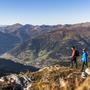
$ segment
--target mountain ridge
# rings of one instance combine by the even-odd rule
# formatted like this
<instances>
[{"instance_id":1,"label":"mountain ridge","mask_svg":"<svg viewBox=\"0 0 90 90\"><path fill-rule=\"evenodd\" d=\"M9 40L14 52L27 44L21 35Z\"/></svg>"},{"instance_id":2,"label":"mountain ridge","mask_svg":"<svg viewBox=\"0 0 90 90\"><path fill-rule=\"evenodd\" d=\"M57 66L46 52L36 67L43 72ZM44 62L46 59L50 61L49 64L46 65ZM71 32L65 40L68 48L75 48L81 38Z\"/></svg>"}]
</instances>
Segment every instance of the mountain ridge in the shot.
<instances>
[{"instance_id":1,"label":"mountain ridge","mask_svg":"<svg viewBox=\"0 0 90 90\"><path fill-rule=\"evenodd\" d=\"M70 57L71 53L71 48L73 45L77 47L79 49L80 53L81 56L82 52L82 48L86 47L89 54L90 52L90 47L89 49L90 43L90 29L89 27L85 28L87 27L76 27L78 28L67 29L69 28L60 29L44 33L31 39L26 41L20 45L16 48L15 48L8 52L9 54L13 55L23 61L20 62L27 63L35 65L39 64L42 65L41 67L44 65L48 65L52 63L52 64L60 61L63 60L64 57L67 57L67 59ZM70 28L73 26L69 26ZM53 60L54 59L56 60Z\"/></svg>"},{"instance_id":2,"label":"mountain ridge","mask_svg":"<svg viewBox=\"0 0 90 90\"><path fill-rule=\"evenodd\" d=\"M27 63L34 64L34 65L39 63L42 64L42 63L46 65L50 64L53 60L53 59L57 59L56 61L62 60L62 58L66 57L70 57L71 53L71 46L76 46L79 50L81 55L82 51L82 48L85 47L87 48L88 52L90 52L90 34L90 24L88 21L87 23L83 23L71 25L65 24L67 25L57 25L51 26L45 25L39 26L35 26L27 24L22 26L20 24L20 28L17 30L13 32L8 33L4 33L2 32L1 36L3 33L6 38L5 40L3 39L5 38L1 37L4 41L2 43L0 40L0 43L6 44L4 43L8 42L9 44L14 46L5 51L3 53L8 53L15 57L15 58L19 58L20 61L24 63ZM6 34L13 36L9 38L5 36L7 35ZM14 40L13 37L17 38L17 40ZM8 43L4 48L6 47L6 50L8 45ZM8 41L12 39L12 42ZM50 61L50 63L47 62ZM2 52L2 50L0 51ZM49 59L51 60L48 60Z\"/></svg>"}]
</instances>

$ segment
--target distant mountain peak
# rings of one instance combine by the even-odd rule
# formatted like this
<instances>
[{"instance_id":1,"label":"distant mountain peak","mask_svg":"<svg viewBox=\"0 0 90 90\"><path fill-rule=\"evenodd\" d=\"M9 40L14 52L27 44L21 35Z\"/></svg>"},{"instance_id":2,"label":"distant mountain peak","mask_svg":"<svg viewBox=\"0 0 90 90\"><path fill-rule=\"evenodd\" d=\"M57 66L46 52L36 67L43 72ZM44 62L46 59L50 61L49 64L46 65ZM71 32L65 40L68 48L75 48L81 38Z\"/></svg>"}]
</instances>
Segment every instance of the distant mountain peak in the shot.
<instances>
[{"instance_id":1,"label":"distant mountain peak","mask_svg":"<svg viewBox=\"0 0 90 90\"><path fill-rule=\"evenodd\" d=\"M19 23L14 23L16 24L8 25L7 26L7 27L11 26L9 27L16 27L14 26L19 27L23 26L23 25Z\"/></svg>"}]
</instances>

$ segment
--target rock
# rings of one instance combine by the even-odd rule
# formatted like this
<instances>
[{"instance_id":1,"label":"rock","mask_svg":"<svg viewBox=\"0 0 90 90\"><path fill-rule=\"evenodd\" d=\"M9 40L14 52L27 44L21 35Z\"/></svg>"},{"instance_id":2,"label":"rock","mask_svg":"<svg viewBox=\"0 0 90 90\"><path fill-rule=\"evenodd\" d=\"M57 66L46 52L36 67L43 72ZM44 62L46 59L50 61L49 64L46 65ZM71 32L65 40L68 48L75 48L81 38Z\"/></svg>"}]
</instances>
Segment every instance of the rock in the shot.
<instances>
[{"instance_id":1,"label":"rock","mask_svg":"<svg viewBox=\"0 0 90 90\"><path fill-rule=\"evenodd\" d=\"M25 90L30 90L30 89L32 85L33 84L28 84L26 88L22 89Z\"/></svg>"},{"instance_id":2,"label":"rock","mask_svg":"<svg viewBox=\"0 0 90 90\"><path fill-rule=\"evenodd\" d=\"M86 74L89 75L90 75L90 69L88 67L85 71Z\"/></svg>"},{"instance_id":3,"label":"rock","mask_svg":"<svg viewBox=\"0 0 90 90\"><path fill-rule=\"evenodd\" d=\"M22 88L25 90L29 90L25 88L29 88L30 86L31 79L28 77L24 75L18 76L20 75L12 74L11 75L5 76L0 78L0 82L2 83L6 83L8 86L8 84L11 85L14 89L15 90L22 90ZM12 85L13 85L14 86L12 86Z\"/></svg>"},{"instance_id":4,"label":"rock","mask_svg":"<svg viewBox=\"0 0 90 90\"><path fill-rule=\"evenodd\" d=\"M82 78L86 78L87 76L88 75L84 72L82 72L81 75Z\"/></svg>"}]
</instances>

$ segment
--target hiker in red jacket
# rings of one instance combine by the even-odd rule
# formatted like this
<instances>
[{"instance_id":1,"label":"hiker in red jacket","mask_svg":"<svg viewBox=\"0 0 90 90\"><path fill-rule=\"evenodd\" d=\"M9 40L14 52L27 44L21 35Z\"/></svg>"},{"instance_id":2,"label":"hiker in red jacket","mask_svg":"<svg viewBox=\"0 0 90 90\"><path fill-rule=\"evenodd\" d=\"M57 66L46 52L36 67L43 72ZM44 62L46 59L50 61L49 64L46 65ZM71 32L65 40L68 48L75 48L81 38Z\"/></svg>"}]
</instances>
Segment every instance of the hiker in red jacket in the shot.
<instances>
[{"instance_id":1,"label":"hiker in red jacket","mask_svg":"<svg viewBox=\"0 0 90 90\"><path fill-rule=\"evenodd\" d=\"M77 56L80 56L78 55L79 53L74 46L70 49L72 49L71 62L71 67L73 67L75 63L75 67L77 68Z\"/></svg>"}]
</instances>

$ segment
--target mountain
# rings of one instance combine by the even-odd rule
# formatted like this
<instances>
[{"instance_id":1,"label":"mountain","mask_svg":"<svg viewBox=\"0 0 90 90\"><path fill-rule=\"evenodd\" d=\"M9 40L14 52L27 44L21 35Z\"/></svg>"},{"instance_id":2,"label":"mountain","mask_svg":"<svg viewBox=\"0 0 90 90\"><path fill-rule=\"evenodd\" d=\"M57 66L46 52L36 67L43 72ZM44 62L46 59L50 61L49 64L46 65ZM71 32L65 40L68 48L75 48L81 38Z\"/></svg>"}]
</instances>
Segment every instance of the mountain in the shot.
<instances>
[{"instance_id":1,"label":"mountain","mask_svg":"<svg viewBox=\"0 0 90 90\"><path fill-rule=\"evenodd\" d=\"M57 25L53 26L45 25L38 26L38 25L35 26L27 24L26 25L22 25L18 23L11 25L0 26L0 46L1 44L0 49L0 54L2 54L6 52L16 46L24 42L40 35L53 30L57 30L57 28L61 28L61 25Z\"/></svg>"},{"instance_id":2,"label":"mountain","mask_svg":"<svg viewBox=\"0 0 90 90\"><path fill-rule=\"evenodd\" d=\"M77 47L77 49L79 49L81 55L82 53L82 48L85 47L87 48L88 53L90 53L90 23L82 23L80 24L68 25L64 25L62 28L43 33L31 39L26 41L18 46L14 48L10 51L7 53L9 54L13 56L14 56L20 60L20 62L28 64L36 65L37 66L41 66L55 64L61 61L61 62L65 60L70 60L71 50L71 46L73 46L73 45Z\"/></svg>"},{"instance_id":3,"label":"mountain","mask_svg":"<svg viewBox=\"0 0 90 90\"><path fill-rule=\"evenodd\" d=\"M16 47L16 46L20 41L18 37L17 39L17 37L7 33L0 32L0 54L4 53L11 49L12 48Z\"/></svg>"},{"instance_id":4,"label":"mountain","mask_svg":"<svg viewBox=\"0 0 90 90\"><path fill-rule=\"evenodd\" d=\"M6 33L11 33L17 30L23 26L24 25L22 25L18 23L15 23L17 24L3 26L0 27L0 31Z\"/></svg>"}]
</instances>

